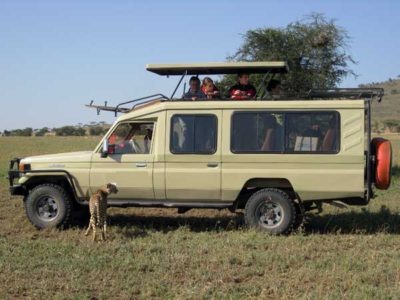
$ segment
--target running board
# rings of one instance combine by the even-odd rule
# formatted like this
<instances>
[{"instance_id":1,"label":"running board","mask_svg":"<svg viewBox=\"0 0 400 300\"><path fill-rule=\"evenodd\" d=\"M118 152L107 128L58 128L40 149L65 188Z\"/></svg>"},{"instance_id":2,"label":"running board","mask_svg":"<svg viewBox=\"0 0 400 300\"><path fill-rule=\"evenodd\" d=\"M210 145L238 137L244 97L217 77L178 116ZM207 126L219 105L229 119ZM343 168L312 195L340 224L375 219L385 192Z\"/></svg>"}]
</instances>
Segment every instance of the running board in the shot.
<instances>
[{"instance_id":1,"label":"running board","mask_svg":"<svg viewBox=\"0 0 400 300\"><path fill-rule=\"evenodd\" d=\"M229 208L233 206L234 203L230 202L229 203L225 202L167 202L147 200L148 201L142 200L116 200L108 199L108 207L147 207L170 208L199 208L220 209Z\"/></svg>"}]
</instances>

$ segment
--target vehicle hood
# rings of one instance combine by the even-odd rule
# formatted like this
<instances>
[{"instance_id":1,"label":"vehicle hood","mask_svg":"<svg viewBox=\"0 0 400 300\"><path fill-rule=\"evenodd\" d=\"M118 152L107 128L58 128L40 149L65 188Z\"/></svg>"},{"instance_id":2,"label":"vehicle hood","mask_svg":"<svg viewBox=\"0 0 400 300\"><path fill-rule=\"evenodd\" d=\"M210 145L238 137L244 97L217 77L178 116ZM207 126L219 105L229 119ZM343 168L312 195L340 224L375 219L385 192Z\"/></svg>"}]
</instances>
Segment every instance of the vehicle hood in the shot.
<instances>
[{"instance_id":1,"label":"vehicle hood","mask_svg":"<svg viewBox=\"0 0 400 300\"><path fill-rule=\"evenodd\" d=\"M81 151L79 152L74 152L64 153L52 154L36 156L27 157L21 160L21 163L26 164L48 164L48 167L61 168L63 167L62 164L67 163L80 163L84 162L86 163L90 162L93 151Z\"/></svg>"}]
</instances>

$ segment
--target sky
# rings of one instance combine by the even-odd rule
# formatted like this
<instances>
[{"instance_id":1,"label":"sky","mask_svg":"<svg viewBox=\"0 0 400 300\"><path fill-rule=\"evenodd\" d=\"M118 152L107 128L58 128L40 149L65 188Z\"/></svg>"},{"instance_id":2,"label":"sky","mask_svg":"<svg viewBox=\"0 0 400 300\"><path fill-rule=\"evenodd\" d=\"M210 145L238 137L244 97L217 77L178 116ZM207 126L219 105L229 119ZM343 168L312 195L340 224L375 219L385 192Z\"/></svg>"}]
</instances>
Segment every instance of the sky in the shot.
<instances>
[{"instance_id":1,"label":"sky","mask_svg":"<svg viewBox=\"0 0 400 300\"><path fill-rule=\"evenodd\" d=\"M351 66L359 76L346 78L341 86L355 87L359 84L386 80L390 77L395 79L400 73L400 1L394 0L368 1L300 1L242 1L204 1L107 1L97 0L41 1L0 0L0 130L30 127L36 128L78 124L101 121L112 122L116 119L112 113L102 112L98 117L95 110L83 106L93 100L100 104L107 100L110 105L159 92L170 95L178 81L176 77L161 77L145 70L145 65L149 63L169 63L225 61L227 56L234 54L243 41L242 36L247 30L263 27L284 27L291 22L303 19L312 12L323 13L327 19L335 19L338 25L345 28L351 37L349 52L359 64Z\"/></svg>"}]
</instances>

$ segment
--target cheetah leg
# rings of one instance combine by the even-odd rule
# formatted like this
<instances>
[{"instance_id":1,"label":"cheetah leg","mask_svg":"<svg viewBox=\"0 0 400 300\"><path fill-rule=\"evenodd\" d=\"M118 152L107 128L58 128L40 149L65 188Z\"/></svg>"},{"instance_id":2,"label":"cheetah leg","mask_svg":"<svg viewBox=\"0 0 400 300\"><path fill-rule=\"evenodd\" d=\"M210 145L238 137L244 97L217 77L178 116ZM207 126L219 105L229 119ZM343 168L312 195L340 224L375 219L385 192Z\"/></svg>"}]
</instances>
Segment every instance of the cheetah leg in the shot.
<instances>
[{"instance_id":1,"label":"cheetah leg","mask_svg":"<svg viewBox=\"0 0 400 300\"><path fill-rule=\"evenodd\" d=\"M105 236L105 221L104 216L101 216L101 218L99 218L99 226L101 229L101 241L105 241L106 237Z\"/></svg>"},{"instance_id":2,"label":"cheetah leg","mask_svg":"<svg viewBox=\"0 0 400 300\"><path fill-rule=\"evenodd\" d=\"M103 228L103 218L102 214L101 203L96 207L97 215L97 220L96 225L97 229L100 229L101 233L101 241L105 240L104 239Z\"/></svg>"},{"instance_id":3,"label":"cheetah leg","mask_svg":"<svg viewBox=\"0 0 400 300\"><path fill-rule=\"evenodd\" d=\"M89 236L87 235L89 234L92 227L92 219L90 219L88 227L85 233L85 236Z\"/></svg>"},{"instance_id":4,"label":"cheetah leg","mask_svg":"<svg viewBox=\"0 0 400 300\"><path fill-rule=\"evenodd\" d=\"M95 224L95 217L92 215L91 215L88 227L85 233L85 236L87 236L90 232L91 229L94 228Z\"/></svg>"},{"instance_id":5,"label":"cheetah leg","mask_svg":"<svg viewBox=\"0 0 400 300\"><path fill-rule=\"evenodd\" d=\"M94 229L95 223L96 220L94 207L92 203L89 203L90 218L88 227L85 233L85 236L88 236L90 232L91 229Z\"/></svg>"},{"instance_id":6,"label":"cheetah leg","mask_svg":"<svg viewBox=\"0 0 400 300\"><path fill-rule=\"evenodd\" d=\"M106 229L107 225L106 227L106 221L103 222L102 233L102 237L105 242L106 239Z\"/></svg>"},{"instance_id":7,"label":"cheetah leg","mask_svg":"<svg viewBox=\"0 0 400 300\"><path fill-rule=\"evenodd\" d=\"M91 218L90 223L91 227L93 230L92 240L95 241L96 241L96 236L97 218L94 214Z\"/></svg>"},{"instance_id":8,"label":"cheetah leg","mask_svg":"<svg viewBox=\"0 0 400 300\"><path fill-rule=\"evenodd\" d=\"M93 231L93 235L92 240L95 241L96 241L96 232L97 226L95 223L92 225Z\"/></svg>"}]
</instances>

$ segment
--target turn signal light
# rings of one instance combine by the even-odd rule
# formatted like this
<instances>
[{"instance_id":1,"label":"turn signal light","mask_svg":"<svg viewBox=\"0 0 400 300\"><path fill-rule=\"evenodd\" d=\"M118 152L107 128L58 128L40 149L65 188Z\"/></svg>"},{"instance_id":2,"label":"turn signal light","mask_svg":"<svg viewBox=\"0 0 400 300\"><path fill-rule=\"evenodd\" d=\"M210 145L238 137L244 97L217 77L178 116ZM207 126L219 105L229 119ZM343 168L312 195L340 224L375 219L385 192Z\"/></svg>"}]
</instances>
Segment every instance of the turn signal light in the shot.
<instances>
[{"instance_id":1,"label":"turn signal light","mask_svg":"<svg viewBox=\"0 0 400 300\"><path fill-rule=\"evenodd\" d=\"M21 164L23 163L19 164L19 171L22 172L29 171L30 169L30 164Z\"/></svg>"}]
</instances>

